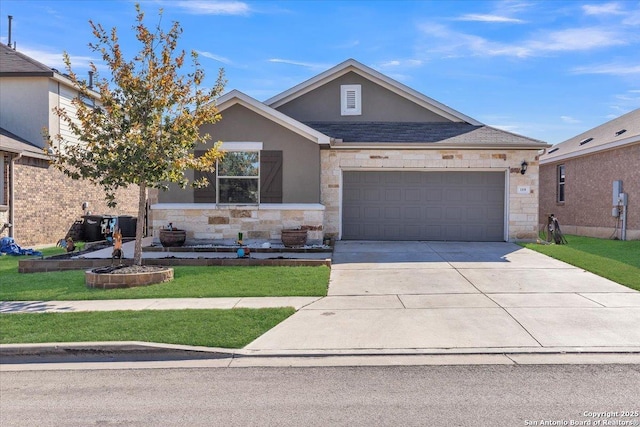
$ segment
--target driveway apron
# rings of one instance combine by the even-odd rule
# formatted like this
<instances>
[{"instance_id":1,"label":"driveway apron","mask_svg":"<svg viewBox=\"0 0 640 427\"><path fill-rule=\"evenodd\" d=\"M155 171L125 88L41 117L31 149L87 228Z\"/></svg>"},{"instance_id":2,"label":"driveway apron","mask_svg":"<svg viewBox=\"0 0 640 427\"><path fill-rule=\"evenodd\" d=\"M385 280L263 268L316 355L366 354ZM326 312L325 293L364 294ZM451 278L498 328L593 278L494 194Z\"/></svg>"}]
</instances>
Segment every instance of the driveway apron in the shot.
<instances>
[{"instance_id":1,"label":"driveway apron","mask_svg":"<svg viewBox=\"0 0 640 427\"><path fill-rule=\"evenodd\" d=\"M463 352L510 351L538 352L559 351L640 351L640 293L578 268L510 243L339 241L335 246L328 296L307 306L247 346L247 350L332 351L459 351Z\"/></svg>"}]
</instances>

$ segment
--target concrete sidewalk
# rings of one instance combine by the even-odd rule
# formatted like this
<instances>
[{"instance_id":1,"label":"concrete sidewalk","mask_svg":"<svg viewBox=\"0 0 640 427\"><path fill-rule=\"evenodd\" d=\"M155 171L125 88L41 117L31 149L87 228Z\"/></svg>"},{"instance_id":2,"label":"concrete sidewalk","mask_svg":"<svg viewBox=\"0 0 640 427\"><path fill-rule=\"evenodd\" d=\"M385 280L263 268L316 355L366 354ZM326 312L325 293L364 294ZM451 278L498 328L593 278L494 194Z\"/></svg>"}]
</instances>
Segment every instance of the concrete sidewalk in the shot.
<instances>
[{"instance_id":1,"label":"concrete sidewalk","mask_svg":"<svg viewBox=\"0 0 640 427\"><path fill-rule=\"evenodd\" d=\"M144 299L89 300L69 301L0 301L0 313L35 313L105 311L128 310L162 310L185 309L222 309L245 308L267 308L292 307L298 310L320 299L322 297L238 297L234 298L178 298Z\"/></svg>"}]
</instances>

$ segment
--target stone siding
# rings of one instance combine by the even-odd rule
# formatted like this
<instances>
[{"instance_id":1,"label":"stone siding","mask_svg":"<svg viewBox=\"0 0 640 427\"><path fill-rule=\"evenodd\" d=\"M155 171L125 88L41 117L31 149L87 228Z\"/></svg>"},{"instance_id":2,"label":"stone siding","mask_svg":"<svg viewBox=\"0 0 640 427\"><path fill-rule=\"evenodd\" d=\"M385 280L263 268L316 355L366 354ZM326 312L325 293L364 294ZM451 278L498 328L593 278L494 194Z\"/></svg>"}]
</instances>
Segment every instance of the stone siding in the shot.
<instances>
[{"instance_id":1,"label":"stone siding","mask_svg":"<svg viewBox=\"0 0 640 427\"><path fill-rule=\"evenodd\" d=\"M186 204L162 203L151 206L151 223L154 242L159 242L159 230L166 227L171 223L175 228L187 230L187 244L192 244L201 241L227 241L232 242L237 240L238 233L243 232L243 241L280 240L281 229L292 229L299 228L308 230L308 244L322 244L323 237L324 207L319 204L264 204L252 206L230 206L211 204Z\"/></svg>"},{"instance_id":2,"label":"stone siding","mask_svg":"<svg viewBox=\"0 0 640 427\"><path fill-rule=\"evenodd\" d=\"M640 174L639 169L640 143L616 149L541 165L541 192L539 214L541 225L545 223L548 215L553 214L557 217L563 233L603 238L620 237L618 220L611 214L613 205L612 196L613 180L623 180L623 192L628 193L627 222L627 240L640 240ZM556 193L557 165L565 164L565 203L558 202Z\"/></svg>"},{"instance_id":3,"label":"stone siding","mask_svg":"<svg viewBox=\"0 0 640 427\"><path fill-rule=\"evenodd\" d=\"M500 170L508 173L507 179L508 187L506 228L509 241L536 239L538 232L538 189L539 183L537 150L494 150L490 152L486 150L386 150L364 149L338 149L334 150L322 150L321 203L326 207L324 227L325 235L339 238L341 231L341 213L340 209L342 177L342 170L410 170L441 171L445 170L466 171L493 171ZM520 166L523 160L529 164L525 175L520 174ZM529 194L519 194L517 190L519 186L529 187Z\"/></svg>"},{"instance_id":4,"label":"stone siding","mask_svg":"<svg viewBox=\"0 0 640 427\"><path fill-rule=\"evenodd\" d=\"M47 160L24 157L15 162L14 208L13 233L16 242L23 247L54 244L66 236L76 221L82 220L82 202L89 202L89 209L93 214L137 215L138 197L138 187L134 186L117 192L118 208L112 209L107 207L102 189L93 185L87 181L73 180L49 165Z\"/></svg>"}]
</instances>

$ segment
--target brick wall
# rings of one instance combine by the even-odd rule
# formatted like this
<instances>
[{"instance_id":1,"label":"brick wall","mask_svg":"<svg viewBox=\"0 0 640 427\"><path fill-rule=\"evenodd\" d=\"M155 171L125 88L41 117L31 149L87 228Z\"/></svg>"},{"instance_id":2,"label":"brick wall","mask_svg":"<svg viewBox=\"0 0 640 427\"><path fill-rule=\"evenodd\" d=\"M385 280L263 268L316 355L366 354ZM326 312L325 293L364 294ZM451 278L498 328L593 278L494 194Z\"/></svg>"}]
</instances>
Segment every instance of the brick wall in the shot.
<instances>
[{"instance_id":1,"label":"brick wall","mask_svg":"<svg viewBox=\"0 0 640 427\"><path fill-rule=\"evenodd\" d=\"M82 202L89 202L89 210L94 214L137 215L138 197L138 188L134 186L117 192L118 207L113 209L107 207L101 188L93 186L87 181L76 181L69 178L48 164L47 160L23 157L15 163L15 181L13 233L18 244L24 247L54 243L65 237L74 222L82 219Z\"/></svg>"},{"instance_id":2,"label":"brick wall","mask_svg":"<svg viewBox=\"0 0 640 427\"><path fill-rule=\"evenodd\" d=\"M404 169L419 170L466 170L489 171L499 170L508 172L508 240L529 240L537 238L538 226L538 167L537 150L368 150L322 150L321 202L326 208L324 229L326 235L339 236L341 220L340 206L342 170L400 170ZM528 168L525 175L520 174L520 165L523 160L527 160ZM518 186L527 186L531 192L520 195L517 191Z\"/></svg>"},{"instance_id":3,"label":"brick wall","mask_svg":"<svg viewBox=\"0 0 640 427\"><path fill-rule=\"evenodd\" d=\"M541 188L539 217L542 223L551 212L558 218L562 230L566 233L605 238L613 237L617 220L611 215L612 205L612 183L616 180L623 180L623 191L628 194L627 239L640 239L640 143L616 149L562 161L541 165ZM556 203L556 169L559 164L564 164L566 177L565 190L565 203Z\"/></svg>"}]
</instances>

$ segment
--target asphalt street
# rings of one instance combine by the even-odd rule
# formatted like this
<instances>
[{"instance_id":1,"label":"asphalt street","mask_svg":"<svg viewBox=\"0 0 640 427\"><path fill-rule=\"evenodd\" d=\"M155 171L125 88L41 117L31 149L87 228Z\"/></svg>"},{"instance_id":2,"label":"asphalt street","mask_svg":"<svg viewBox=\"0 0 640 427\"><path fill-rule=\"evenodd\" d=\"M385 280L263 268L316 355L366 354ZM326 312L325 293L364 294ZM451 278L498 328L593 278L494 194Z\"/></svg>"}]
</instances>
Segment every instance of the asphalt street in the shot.
<instances>
[{"instance_id":1,"label":"asphalt street","mask_svg":"<svg viewBox=\"0 0 640 427\"><path fill-rule=\"evenodd\" d=\"M0 426L90 426L94 425L161 426L494 426L562 425L640 425L637 393L640 382L640 365L418 366L368 367L201 369L197 368L137 369L133 363L128 369L2 372L0 386Z\"/></svg>"}]
</instances>

